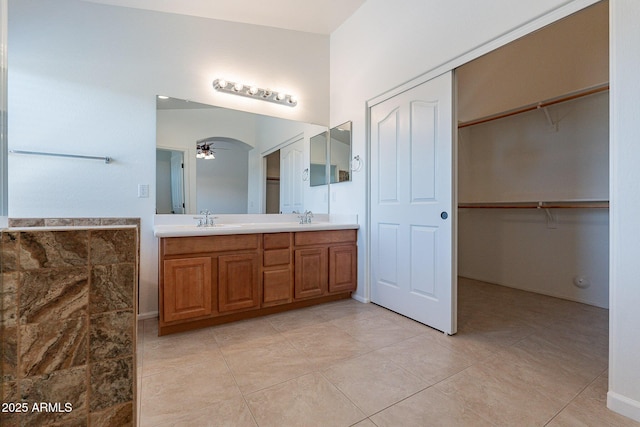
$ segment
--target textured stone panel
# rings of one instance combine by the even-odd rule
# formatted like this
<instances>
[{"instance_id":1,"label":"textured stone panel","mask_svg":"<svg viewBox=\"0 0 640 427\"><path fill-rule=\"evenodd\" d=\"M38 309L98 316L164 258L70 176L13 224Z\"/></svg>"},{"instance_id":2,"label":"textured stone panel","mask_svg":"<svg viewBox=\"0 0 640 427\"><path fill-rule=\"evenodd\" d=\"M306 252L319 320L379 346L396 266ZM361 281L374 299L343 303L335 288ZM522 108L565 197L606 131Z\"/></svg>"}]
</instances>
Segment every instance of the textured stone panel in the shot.
<instances>
[{"instance_id":1,"label":"textured stone panel","mask_svg":"<svg viewBox=\"0 0 640 427\"><path fill-rule=\"evenodd\" d=\"M83 365L87 363L87 323L85 318L81 317L62 321L52 321L35 324L31 324L20 326L20 363L19 372L21 378L50 373L60 370Z\"/></svg>"},{"instance_id":2,"label":"textured stone panel","mask_svg":"<svg viewBox=\"0 0 640 427\"><path fill-rule=\"evenodd\" d=\"M91 270L91 281L89 302L90 306L89 310L92 314L110 311L134 308L135 278L135 267L133 263L127 263L102 266L93 266Z\"/></svg>"},{"instance_id":3,"label":"textured stone panel","mask_svg":"<svg viewBox=\"0 0 640 427\"><path fill-rule=\"evenodd\" d=\"M43 268L54 268L87 265L88 255L88 232L85 230L75 230L73 231L27 231L21 232L20 239L20 266L22 270L27 270Z\"/></svg>"},{"instance_id":4,"label":"textured stone panel","mask_svg":"<svg viewBox=\"0 0 640 427\"><path fill-rule=\"evenodd\" d=\"M91 386L90 395L90 412L99 411L117 405L128 402L133 401L133 381L135 380L133 372L133 357L113 360L91 364L90 381Z\"/></svg>"},{"instance_id":5,"label":"textured stone panel","mask_svg":"<svg viewBox=\"0 0 640 427\"><path fill-rule=\"evenodd\" d=\"M92 412L90 415L90 425L93 427L111 427L115 426L122 427L132 427L135 425L133 417L133 403L126 403L126 404L115 406L99 412Z\"/></svg>"},{"instance_id":6,"label":"textured stone panel","mask_svg":"<svg viewBox=\"0 0 640 427\"><path fill-rule=\"evenodd\" d=\"M137 233L135 227L130 229L96 230L91 230L90 247L90 261L92 265L99 265L123 263L135 263L137 252Z\"/></svg>"},{"instance_id":7,"label":"textured stone panel","mask_svg":"<svg viewBox=\"0 0 640 427\"><path fill-rule=\"evenodd\" d=\"M118 358L130 356L134 353L134 316L132 310L127 310L95 315L90 317L90 362L100 361L105 359Z\"/></svg>"},{"instance_id":8,"label":"textured stone panel","mask_svg":"<svg viewBox=\"0 0 640 427\"><path fill-rule=\"evenodd\" d=\"M39 376L31 377L20 381L19 387L22 400L28 402L30 406L35 402L70 403L73 409L69 412L54 413L33 412L27 413L23 418L24 425L35 426L45 425L66 420L72 420L83 417L87 417L87 389L86 385L87 375L87 368L83 366Z\"/></svg>"},{"instance_id":9,"label":"textured stone panel","mask_svg":"<svg viewBox=\"0 0 640 427\"><path fill-rule=\"evenodd\" d=\"M89 296L88 269L83 267L77 268L53 269L38 270L21 273L19 298L19 318L21 324L52 321L82 316L87 314Z\"/></svg>"},{"instance_id":10,"label":"textured stone panel","mask_svg":"<svg viewBox=\"0 0 640 427\"><path fill-rule=\"evenodd\" d=\"M0 289L0 325L4 325L6 327L15 326L17 322L17 293L19 277L19 273L2 273L1 281L2 279L2 286Z\"/></svg>"},{"instance_id":11,"label":"textured stone panel","mask_svg":"<svg viewBox=\"0 0 640 427\"><path fill-rule=\"evenodd\" d=\"M18 361L17 356L17 341L18 328L14 326L12 327L5 327L2 332L2 341L0 341L0 353L1 357L0 362L2 364L0 372L2 373L2 381L9 381L17 379L17 365Z\"/></svg>"},{"instance_id":12,"label":"textured stone panel","mask_svg":"<svg viewBox=\"0 0 640 427\"><path fill-rule=\"evenodd\" d=\"M19 267L18 262L19 233L5 231L1 233L0 264L2 272L10 272L17 271Z\"/></svg>"}]
</instances>

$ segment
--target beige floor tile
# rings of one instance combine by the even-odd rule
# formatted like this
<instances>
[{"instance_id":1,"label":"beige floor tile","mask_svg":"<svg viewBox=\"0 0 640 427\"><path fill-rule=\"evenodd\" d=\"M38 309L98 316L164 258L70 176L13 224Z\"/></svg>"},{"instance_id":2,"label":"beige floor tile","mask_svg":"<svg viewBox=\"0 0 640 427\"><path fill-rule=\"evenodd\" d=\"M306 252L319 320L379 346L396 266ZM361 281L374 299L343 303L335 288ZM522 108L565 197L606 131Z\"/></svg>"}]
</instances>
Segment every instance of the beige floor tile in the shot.
<instances>
[{"instance_id":1,"label":"beige floor tile","mask_svg":"<svg viewBox=\"0 0 640 427\"><path fill-rule=\"evenodd\" d=\"M554 393L550 393L547 388L537 384L540 378L532 377L533 372L518 364L514 364L502 356L496 356L495 358L476 364L457 374L433 386L434 389L456 400L458 404L470 409L485 419L490 420L495 424L501 426L542 426L564 407L566 403Z\"/></svg>"},{"instance_id":2,"label":"beige floor tile","mask_svg":"<svg viewBox=\"0 0 640 427\"><path fill-rule=\"evenodd\" d=\"M606 399L608 388L608 381L606 373L599 377L592 383L546 426L551 427L589 427L593 426L606 427L639 427L640 423L613 412L606 407Z\"/></svg>"},{"instance_id":3,"label":"beige floor tile","mask_svg":"<svg viewBox=\"0 0 640 427\"><path fill-rule=\"evenodd\" d=\"M217 402L242 396L232 375L222 357L198 364L181 367L151 376L143 377L141 387L142 402L141 407L141 427L174 422L186 413L203 409Z\"/></svg>"},{"instance_id":4,"label":"beige floor tile","mask_svg":"<svg viewBox=\"0 0 640 427\"><path fill-rule=\"evenodd\" d=\"M335 387L319 373L312 373L246 396L250 408L257 422L261 427L316 426L350 426L366 418L364 414Z\"/></svg>"},{"instance_id":5,"label":"beige floor tile","mask_svg":"<svg viewBox=\"0 0 640 427\"><path fill-rule=\"evenodd\" d=\"M358 423L353 425L352 427L378 427L368 418L364 420L359 422Z\"/></svg>"},{"instance_id":6,"label":"beige floor tile","mask_svg":"<svg viewBox=\"0 0 640 427\"><path fill-rule=\"evenodd\" d=\"M375 353L383 355L408 371L426 381L427 385L431 385L463 370L480 360L472 353L441 345L438 340L423 334L404 341L392 346L386 347L376 351Z\"/></svg>"},{"instance_id":7,"label":"beige floor tile","mask_svg":"<svg viewBox=\"0 0 640 427\"><path fill-rule=\"evenodd\" d=\"M168 371L177 368L201 363L212 358L222 358L218 345L210 331L206 330L201 331L164 336L144 343L144 360L142 366L142 376L144 377Z\"/></svg>"},{"instance_id":8,"label":"beige floor tile","mask_svg":"<svg viewBox=\"0 0 640 427\"><path fill-rule=\"evenodd\" d=\"M210 406L198 410L190 411L185 411L184 415L166 423L161 422L155 427L182 427L186 426L201 427L258 427L243 397L236 397L231 399L217 402Z\"/></svg>"},{"instance_id":9,"label":"beige floor tile","mask_svg":"<svg viewBox=\"0 0 640 427\"><path fill-rule=\"evenodd\" d=\"M139 322L138 381L140 425L230 426L355 425L361 427L386 426L452 426L513 425L552 426L640 426L606 408L606 370L608 363L608 310L472 280L459 278L459 333L451 337L374 304L364 304L348 299L270 316L164 337L157 337L157 318Z\"/></svg>"},{"instance_id":10,"label":"beige floor tile","mask_svg":"<svg viewBox=\"0 0 640 427\"><path fill-rule=\"evenodd\" d=\"M229 351L225 354L227 364L231 370L241 391L245 394L257 391L262 389L303 375L312 372L313 366L307 359L303 353L297 350L288 342L284 341L254 348L241 350Z\"/></svg>"},{"instance_id":11,"label":"beige floor tile","mask_svg":"<svg viewBox=\"0 0 640 427\"><path fill-rule=\"evenodd\" d=\"M257 318L221 325L211 328L216 340L223 352L228 351L232 351L251 348L283 341L284 337L276 330L267 318Z\"/></svg>"},{"instance_id":12,"label":"beige floor tile","mask_svg":"<svg viewBox=\"0 0 640 427\"><path fill-rule=\"evenodd\" d=\"M267 317L272 326L279 332L285 332L325 323L329 321L329 318L322 312L309 307L304 309L296 310L275 314Z\"/></svg>"},{"instance_id":13,"label":"beige floor tile","mask_svg":"<svg viewBox=\"0 0 640 427\"><path fill-rule=\"evenodd\" d=\"M341 391L367 415L373 414L423 389L427 386L426 382L405 370L380 354L369 353L365 355L335 364L322 374Z\"/></svg>"},{"instance_id":14,"label":"beige floor tile","mask_svg":"<svg viewBox=\"0 0 640 427\"><path fill-rule=\"evenodd\" d=\"M371 351L370 347L342 330L330 324L323 324L308 327L282 333L286 338L295 348L304 353L308 360L314 364L317 371L323 369L338 361L357 356Z\"/></svg>"},{"instance_id":15,"label":"beige floor tile","mask_svg":"<svg viewBox=\"0 0 640 427\"><path fill-rule=\"evenodd\" d=\"M399 324L384 317L376 316L369 318L349 321L347 322L330 322L334 325L343 330L361 342L366 343L371 349L376 349L395 344L415 336L424 331L416 328L405 328Z\"/></svg>"},{"instance_id":16,"label":"beige floor tile","mask_svg":"<svg viewBox=\"0 0 640 427\"><path fill-rule=\"evenodd\" d=\"M457 401L446 396L430 387L389 408L370 417L377 427L423 427L427 426L440 427L463 427L467 426L474 427L492 426L492 424Z\"/></svg>"}]
</instances>

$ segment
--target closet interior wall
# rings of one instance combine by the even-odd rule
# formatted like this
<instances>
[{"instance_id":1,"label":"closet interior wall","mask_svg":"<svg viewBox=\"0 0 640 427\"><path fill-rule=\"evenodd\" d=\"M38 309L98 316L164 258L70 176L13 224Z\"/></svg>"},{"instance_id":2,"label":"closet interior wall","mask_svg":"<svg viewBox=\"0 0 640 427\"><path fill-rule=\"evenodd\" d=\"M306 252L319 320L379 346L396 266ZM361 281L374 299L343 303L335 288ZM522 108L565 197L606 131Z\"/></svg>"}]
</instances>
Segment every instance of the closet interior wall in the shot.
<instances>
[{"instance_id":1,"label":"closet interior wall","mask_svg":"<svg viewBox=\"0 0 640 427\"><path fill-rule=\"evenodd\" d=\"M459 127L458 136L458 272L461 276L608 308L609 213L607 208L609 196L609 93L606 89L608 81L608 2L601 2L573 16L491 53L457 70ZM584 92L589 93L595 87L596 93L548 106L472 125L468 124L563 96ZM566 207L537 208L549 204ZM585 205L584 201L596 201L595 205Z\"/></svg>"},{"instance_id":2,"label":"closet interior wall","mask_svg":"<svg viewBox=\"0 0 640 427\"><path fill-rule=\"evenodd\" d=\"M459 208L459 275L467 277L608 308L608 208L574 208L526 209L514 208L521 202L566 202L594 200L608 201L608 93L601 93L553 107L550 114L558 120L558 130L551 129L542 111L534 111L459 130L458 160L459 174L459 200L462 207L467 203L504 203L505 209Z\"/></svg>"}]
</instances>

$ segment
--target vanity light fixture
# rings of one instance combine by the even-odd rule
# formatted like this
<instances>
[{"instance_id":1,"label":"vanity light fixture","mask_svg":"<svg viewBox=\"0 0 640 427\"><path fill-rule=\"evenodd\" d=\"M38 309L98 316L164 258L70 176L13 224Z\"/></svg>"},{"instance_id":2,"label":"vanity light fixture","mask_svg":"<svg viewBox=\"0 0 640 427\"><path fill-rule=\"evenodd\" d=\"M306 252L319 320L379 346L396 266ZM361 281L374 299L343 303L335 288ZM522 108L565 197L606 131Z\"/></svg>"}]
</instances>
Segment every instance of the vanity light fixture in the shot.
<instances>
[{"instance_id":1,"label":"vanity light fixture","mask_svg":"<svg viewBox=\"0 0 640 427\"><path fill-rule=\"evenodd\" d=\"M256 86L244 85L246 84L228 81L224 79L217 79L213 81L213 88L218 91L267 101L292 107L296 106L298 102L297 97L283 92L275 92L268 89L263 89Z\"/></svg>"}]
</instances>

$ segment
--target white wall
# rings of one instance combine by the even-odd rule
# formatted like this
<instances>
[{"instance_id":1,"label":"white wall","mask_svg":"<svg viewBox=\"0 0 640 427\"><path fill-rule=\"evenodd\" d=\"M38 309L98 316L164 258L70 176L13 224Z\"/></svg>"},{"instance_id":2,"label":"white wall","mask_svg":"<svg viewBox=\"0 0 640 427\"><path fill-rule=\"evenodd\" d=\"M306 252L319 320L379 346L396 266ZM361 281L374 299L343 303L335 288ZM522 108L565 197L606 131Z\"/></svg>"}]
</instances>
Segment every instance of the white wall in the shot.
<instances>
[{"instance_id":1,"label":"white wall","mask_svg":"<svg viewBox=\"0 0 640 427\"><path fill-rule=\"evenodd\" d=\"M458 141L459 202L526 202L578 200L608 200L609 167L609 124L608 93L602 93L549 107L549 114L558 124L558 131L550 127L542 111L533 111L461 129ZM604 307L609 307L608 282L608 211L600 209L550 209L553 220L549 224L544 210L493 210L461 209L459 213L458 236L458 275ZM578 276L586 278L590 284L587 288L576 287L572 281Z\"/></svg>"},{"instance_id":2,"label":"white wall","mask_svg":"<svg viewBox=\"0 0 640 427\"><path fill-rule=\"evenodd\" d=\"M611 111L610 192L611 196L610 279L611 290L609 380L608 407L640 421L640 370L637 365L640 358L640 335L637 330L640 323L640 267L638 245L640 238L640 171L638 165L640 158L640 146L638 142L640 134L640 81L636 72L640 67L640 3L636 0L611 0Z\"/></svg>"},{"instance_id":3,"label":"white wall","mask_svg":"<svg viewBox=\"0 0 640 427\"><path fill-rule=\"evenodd\" d=\"M592 87L609 83L608 26L608 3L605 1L594 5L567 19L560 20L545 28L514 41L457 69L456 76L459 89L457 102L458 121L465 122L522 107Z\"/></svg>"},{"instance_id":4,"label":"white wall","mask_svg":"<svg viewBox=\"0 0 640 427\"><path fill-rule=\"evenodd\" d=\"M9 5L9 149L113 156L112 165L96 161L15 155L9 156L9 217L55 217L126 216L142 218L140 313L157 312L157 242L152 233L155 196L156 94L165 94L184 99L300 121L326 124L328 120L328 37L319 35L191 17L100 5L74 0L10 0ZM300 101L295 108L214 92L210 83L217 77L239 80L296 94ZM137 198L137 184L151 184L150 198Z\"/></svg>"},{"instance_id":5,"label":"white wall","mask_svg":"<svg viewBox=\"0 0 640 427\"><path fill-rule=\"evenodd\" d=\"M557 0L518 3L516 8L510 0L498 0L445 2L410 0L401 3L378 0L369 0L331 36L331 105L330 127L348 120L353 120L353 154L366 155L366 102L416 77L456 67L513 39L516 34L525 34L594 2ZM640 289L637 285L640 269L637 259L637 242L640 238L640 192L637 185L640 180L640 170L636 165L640 156L640 145L635 143L640 132L639 112L640 83L635 72L640 66L640 26L640 3L634 0L612 0L612 66L616 69L611 76L611 86L620 85L620 90L612 90L611 179L611 270L610 283L612 295L610 299L612 315L609 406L615 400L616 407L640 421L640 370L636 367L640 352L640 337L636 332L640 319ZM354 181L332 188L332 213L346 212L357 213L362 226L358 235L361 254L366 253L366 176L368 164L360 172L354 174ZM362 299L368 298L364 257L359 258L359 286L356 297ZM512 31L507 38L499 37Z\"/></svg>"}]
</instances>

